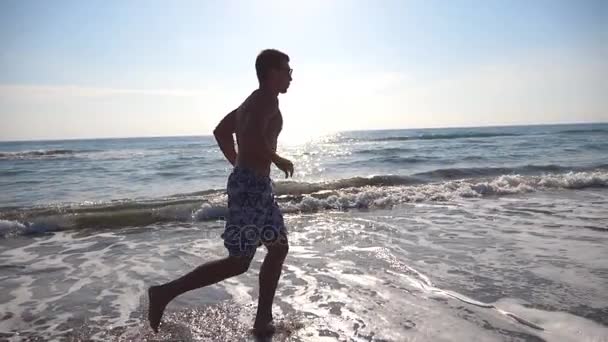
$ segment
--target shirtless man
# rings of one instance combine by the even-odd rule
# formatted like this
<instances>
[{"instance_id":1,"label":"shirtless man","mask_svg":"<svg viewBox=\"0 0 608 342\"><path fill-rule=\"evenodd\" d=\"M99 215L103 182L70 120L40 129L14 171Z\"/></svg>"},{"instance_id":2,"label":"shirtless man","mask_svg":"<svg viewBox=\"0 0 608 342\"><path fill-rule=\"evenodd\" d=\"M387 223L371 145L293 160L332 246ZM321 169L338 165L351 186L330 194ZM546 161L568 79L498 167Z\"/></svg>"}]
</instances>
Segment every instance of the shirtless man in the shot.
<instances>
[{"instance_id":1,"label":"shirtless man","mask_svg":"<svg viewBox=\"0 0 608 342\"><path fill-rule=\"evenodd\" d=\"M214 135L224 155L234 167L227 181L228 205L228 213L224 232L222 236L229 255L225 258L203 264L184 276L159 286L153 286L148 289L149 301L149 323L153 330L157 332L165 307L171 300L188 291L207 286L246 272L258 246L264 244L268 250L259 273L259 300L253 331L255 335L267 335L273 333L272 316L272 305L277 285L288 249L287 235L282 216L272 191L270 175L270 167L272 162L285 173L286 178L293 175L293 163L276 154L277 139L282 128L282 116L278 106L278 93L286 93L292 79L288 56L280 51L271 49L262 51L256 58L256 69L259 86L239 107L225 116L214 130ZM235 149L233 134L237 137L238 156Z\"/></svg>"}]
</instances>

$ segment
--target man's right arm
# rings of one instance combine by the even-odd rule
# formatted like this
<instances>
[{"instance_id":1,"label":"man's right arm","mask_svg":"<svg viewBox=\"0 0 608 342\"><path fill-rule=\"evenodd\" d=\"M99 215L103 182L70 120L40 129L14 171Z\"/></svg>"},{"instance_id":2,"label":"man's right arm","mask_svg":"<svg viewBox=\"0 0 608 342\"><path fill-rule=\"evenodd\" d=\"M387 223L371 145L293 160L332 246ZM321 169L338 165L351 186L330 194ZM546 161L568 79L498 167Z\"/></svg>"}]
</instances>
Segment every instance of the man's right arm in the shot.
<instances>
[{"instance_id":1,"label":"man's right arm","mask_svg":"<svg viewBox=\"0 0 608 342\"><path fill-rule=\"evenodd\" d=\"M235 142L232 134L236 132L236 114L237 108L224 117L213 131L214 136L221 150L230 163L234 166L236 165L236 161L237 155L235 148Z\"/></svg>"}]
</instances>

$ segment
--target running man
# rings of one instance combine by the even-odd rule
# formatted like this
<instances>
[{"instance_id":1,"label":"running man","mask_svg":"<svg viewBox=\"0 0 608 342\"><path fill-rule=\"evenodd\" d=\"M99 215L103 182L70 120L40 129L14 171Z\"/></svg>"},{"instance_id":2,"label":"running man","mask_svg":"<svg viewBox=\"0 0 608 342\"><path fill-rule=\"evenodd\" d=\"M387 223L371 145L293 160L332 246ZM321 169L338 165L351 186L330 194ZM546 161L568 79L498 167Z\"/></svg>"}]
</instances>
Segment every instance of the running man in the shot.
<instances>
[{"instance_id":1,"label":"running man","mask_svg":"<svg viewBox=\"0 0 608 342\"><path fill-rule=\"evenodd\" d=\"M214 130L214 135L223 154L234 167L227 180L228 209L223 240L228 252L228 257L203 264L184 276L159 286L153 286L148 289L149 301L149 324L157 333L166 304L183 293L219 282L247 271L257 248L263 244L269 250L259 272L259 300L253 331L257 335L268 335L274 332L272 312L272 304L284 261L288 252L287 233L281 212L275 200L270 177L270 167L273 162L287 177L293 176L293 163L276 153L278 137L282 129L283 120L278 105L278 93L286 93L292 79L288 55L273 49L266 49L257 56L255 64L259 85L239 107L225 116ZM237 135L238 155L235 149L233 134Z\"/></svg>"}]
</instances>

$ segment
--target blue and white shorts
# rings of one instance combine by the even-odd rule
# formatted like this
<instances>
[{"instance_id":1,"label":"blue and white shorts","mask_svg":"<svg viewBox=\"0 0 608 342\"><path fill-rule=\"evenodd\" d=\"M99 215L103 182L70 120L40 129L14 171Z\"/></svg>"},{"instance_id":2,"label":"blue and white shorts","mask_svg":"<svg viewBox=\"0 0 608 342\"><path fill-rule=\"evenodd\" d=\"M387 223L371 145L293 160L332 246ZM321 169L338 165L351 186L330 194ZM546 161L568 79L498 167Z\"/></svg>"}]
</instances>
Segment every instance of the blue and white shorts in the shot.
<instances>
[{"instance_id":1,"label":"blue and white shorts","mask_svg":"<svg viewBox=\"0 0 608 342\"><path fill-rule=\"evenodd\" d=\"M270 177L256 175L252 170L236 166L231 173L227 181L228 204L228 213L224 232L222 236L225 246L228 250L230 256L253 257L258 246L283 241L287 234L282 214L275 198Z\"/></svg>"}]
</instances>

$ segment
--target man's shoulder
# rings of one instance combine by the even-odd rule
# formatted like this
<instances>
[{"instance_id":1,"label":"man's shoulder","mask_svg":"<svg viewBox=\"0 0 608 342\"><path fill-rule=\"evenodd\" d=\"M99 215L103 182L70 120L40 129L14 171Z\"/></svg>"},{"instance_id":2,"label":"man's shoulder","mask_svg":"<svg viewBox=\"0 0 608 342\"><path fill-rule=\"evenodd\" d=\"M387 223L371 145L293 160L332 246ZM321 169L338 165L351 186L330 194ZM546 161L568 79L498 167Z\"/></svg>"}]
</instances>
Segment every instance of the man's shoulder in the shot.
<instances>
[{"instance_id":1,"label":"man's shoulder","mask_svg":"<svg viewBox=\"0 0 608 342\"><path fill-rule=\"evenodd\" d=\"M241 106L241 109L248 111L259 112L260 114L264 113L265 114L270 115L274 113L278 110L278 100L277 98L267 94L260 90L256 88L246 99Z\"/></svg>"}]
</instances>

